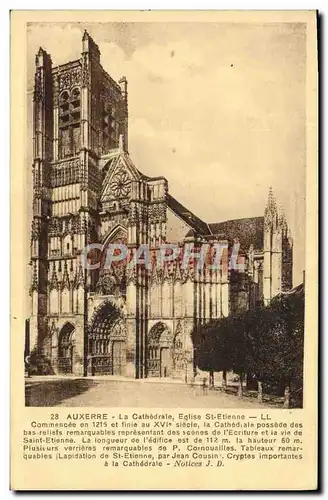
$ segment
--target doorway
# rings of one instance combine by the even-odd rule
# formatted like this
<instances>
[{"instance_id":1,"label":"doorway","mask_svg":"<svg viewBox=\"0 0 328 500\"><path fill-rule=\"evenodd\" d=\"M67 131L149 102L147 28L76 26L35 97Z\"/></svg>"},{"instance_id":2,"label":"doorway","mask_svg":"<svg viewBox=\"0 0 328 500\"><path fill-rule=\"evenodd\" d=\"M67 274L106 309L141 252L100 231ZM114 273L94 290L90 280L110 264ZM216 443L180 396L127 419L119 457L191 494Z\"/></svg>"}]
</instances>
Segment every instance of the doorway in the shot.
<instances>
[{"instance_id":1,"label":"doorway","mask_svg":"<svg viewBox=\"0 0 328 500\"><path fill-rule=\"evenodd\" d=\"M125 374L126 354L125 342L123 341L113 341L112 346L112 369L113 375L117 375L121 376Z\"/></svg>"},{"instance_id":2,"label":"doorway","mask_svg":"<svg viewBox=\"0 0 328 500\"><path fill-rule=\"evenodd\" d=\"M75 348L75 327L70 323L66 323L63 327L61 331L59 336L58 349L58 372L64 374L73 373L74 362Z\"/></svg>"},{"instance_id":3,"label":"doorway","mask_svg":"<svg viewBox=\"0 0 328 500\"><path fill-rule=\"evenodd\" d=\"M170 360L171 356L170 355L171 353L169 347L162 347L160 353L160 377L164 377L165 378L170 376L170 364L171 366Z\"/></svg>"}]
</instances>

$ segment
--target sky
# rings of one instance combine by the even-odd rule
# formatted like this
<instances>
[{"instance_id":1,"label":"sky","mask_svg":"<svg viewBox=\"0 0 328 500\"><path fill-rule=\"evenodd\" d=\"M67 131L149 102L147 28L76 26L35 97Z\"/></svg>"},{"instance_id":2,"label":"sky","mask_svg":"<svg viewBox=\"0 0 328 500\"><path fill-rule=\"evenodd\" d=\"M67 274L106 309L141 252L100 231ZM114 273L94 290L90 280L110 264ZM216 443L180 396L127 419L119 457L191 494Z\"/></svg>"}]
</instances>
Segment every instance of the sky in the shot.
<instances>
[{"instance_id":1,"label":"sky","mask_svg":"<svg viewBox=\"0 0 328 500\"><path fill-rule=\"evenodd\" d=\"M31 121L35 55L41 45L52 56L53 66L80 58L84 28L88 31L100 48L102 65L116 81L124 74L128 81L129 117L129 152L136 167L145 174L151 176L164 175L168 180L170 193L206 222L217 222L229 219L263 215L270 185L276 195L278 205L284 208L294 241L294 284L301 282L304 265L305 185L306 27L300 23L267 23L263 24L239 23L137 23L30 23L27 34L27 97L28 125L27 136L29 169L32 162L31 148L32 142Z\"/></svg>"}]
</instances>

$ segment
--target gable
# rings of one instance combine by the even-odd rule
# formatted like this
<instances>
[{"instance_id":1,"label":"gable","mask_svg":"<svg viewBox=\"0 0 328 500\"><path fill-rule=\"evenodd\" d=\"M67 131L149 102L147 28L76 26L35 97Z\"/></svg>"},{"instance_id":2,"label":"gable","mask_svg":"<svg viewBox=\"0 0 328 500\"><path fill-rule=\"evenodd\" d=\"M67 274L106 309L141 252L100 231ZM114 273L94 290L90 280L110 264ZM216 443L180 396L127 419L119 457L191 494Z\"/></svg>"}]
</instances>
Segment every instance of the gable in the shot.
<instances>
[{"instance_id":1,"label":"gable","mask_svg":"<svg viewBox=\"0 0 328 500\"><path fill-rule=\"evenodd\" d=\"M104 176L102 185L101 200L103 202L118 199L129 198L131 189L131 181L140 179L141 178L140 174L133 164L128 154L123 152L120 152L109 160L105 165L102 171Z\"/></svg>"}]
</instances>

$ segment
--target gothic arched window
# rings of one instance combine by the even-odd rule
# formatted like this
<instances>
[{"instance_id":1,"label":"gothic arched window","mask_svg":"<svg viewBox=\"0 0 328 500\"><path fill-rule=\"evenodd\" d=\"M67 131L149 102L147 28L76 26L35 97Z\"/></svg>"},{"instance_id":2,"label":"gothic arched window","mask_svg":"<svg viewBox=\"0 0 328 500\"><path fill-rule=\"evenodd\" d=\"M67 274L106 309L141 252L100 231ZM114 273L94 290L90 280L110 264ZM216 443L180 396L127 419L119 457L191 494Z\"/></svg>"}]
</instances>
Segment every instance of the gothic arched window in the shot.
<instances>
[{"instance_id":1,"label":"gothic arched window","mask_svg":"<svg viewBox=\"0 0 328 500\"><path fill-rule=\"evenodd\" d=\"M80 107L81 105L80 92L79 88L74 88L70 93L66 90L59 96L59 152L60 158L63 158L77 155L80 149Z\"/></svg>"},{"instance_id":2,"label":"gothic arched window","mask_svg":"<svg viewBox=\"0 0 328 500\"><path fill-rule=\"evenodd\" d=\"M102 122L103 148L103 152L107 151L118 146L119 128L118 117L118 113L116 109L112 104L107 101L102 101L102 114L103 118Z\"/></svg>"}]
</instances>

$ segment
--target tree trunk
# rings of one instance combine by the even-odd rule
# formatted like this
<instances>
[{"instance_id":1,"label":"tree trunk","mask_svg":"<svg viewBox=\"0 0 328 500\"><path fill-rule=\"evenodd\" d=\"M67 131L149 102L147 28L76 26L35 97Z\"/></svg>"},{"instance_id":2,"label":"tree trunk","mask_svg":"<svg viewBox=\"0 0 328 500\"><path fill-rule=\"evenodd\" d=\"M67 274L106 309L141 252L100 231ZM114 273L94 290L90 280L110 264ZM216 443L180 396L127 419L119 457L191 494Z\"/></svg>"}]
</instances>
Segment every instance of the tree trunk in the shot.
<instances>
[{"instance_id":1,"label":"tree trunk","mask_svg":"<svg viewBox=\"0 0 328 500\"><path fill-rule=\"evenodd\" d=\"M238 397L242 398L243 396L243 374L241 374L243 373L239 374L238 391Z\"/></svg>"},{"instance_id":2,"label":"tree trunk","mask_svg":"<svg viewBox=\"0 0 328 500\"><path fill-rule=\"evenodd\" d=\"M214 388L214 373L215 372L211 371L209 373L209 385L210 389Z\"/></svg>"},{"instance_id":3,"label":"tree trunk","mask_svg":"<svg viewBox=\"0 0 328 500\"><path fill-rule=\"evenodd\" d=\"M246 389L248 390L252 390L253 388L253 374L252 374L248 372L246 375Z\"/></svg>"},{"instance_id":4,"label":"tree trunk","mask_svg":"<svg viewBox=\"0 0 328 500\"><path fill-rule=\"evenodd\" d=\"M284 395L284 402L283 407L286 408L290 408L290 397L291 395L290 382L288 381L285 386Z\"/></svg>"},{"instance_id":5,"label":"tree trunk","mask_svg":"<svg viewBox=\"0 0 328 500\"><path fill-rule=\"evenodd\" d=\"M262 381L258 380L258 391L257 398L258 402L262 403L263 401L263 386Z\"/></svg>"},{"instance_id":6,"label":"tree trunk","mask_svg":"<svg viewBox=\"0 0 328 500\"><path fill-rule=\"evenodd\" d=\"M227 372L224 370L223 369L222 376L222 387L225 393L227 390Z\"/></svg>"}]
</instances>

